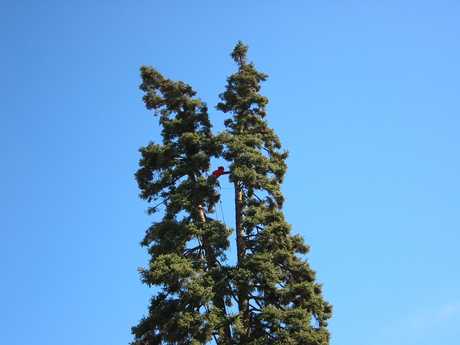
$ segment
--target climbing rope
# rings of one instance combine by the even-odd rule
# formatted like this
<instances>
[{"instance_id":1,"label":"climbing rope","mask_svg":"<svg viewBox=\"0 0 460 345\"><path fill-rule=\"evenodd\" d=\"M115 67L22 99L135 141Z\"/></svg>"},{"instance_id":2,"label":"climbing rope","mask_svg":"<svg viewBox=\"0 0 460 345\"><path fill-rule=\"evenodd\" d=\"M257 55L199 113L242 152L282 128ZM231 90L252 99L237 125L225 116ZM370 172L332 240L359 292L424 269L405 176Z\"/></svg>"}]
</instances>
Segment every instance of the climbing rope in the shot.
<instances>
[{"instance_id":1,"label":"climbing rope","mask_svg":"<svg viewBox=\"0 0 460 345\"><path fill-rule=\"evenodd\" d=\"M224 211L223 206L222 199L221 196L219 199L219 203L222 217L222 221L224 224L226 228L227 228L227 227L225 219ZM220 185L219 188L220 194L222 197L221 189Z\"/></svg>"}]
</instances>

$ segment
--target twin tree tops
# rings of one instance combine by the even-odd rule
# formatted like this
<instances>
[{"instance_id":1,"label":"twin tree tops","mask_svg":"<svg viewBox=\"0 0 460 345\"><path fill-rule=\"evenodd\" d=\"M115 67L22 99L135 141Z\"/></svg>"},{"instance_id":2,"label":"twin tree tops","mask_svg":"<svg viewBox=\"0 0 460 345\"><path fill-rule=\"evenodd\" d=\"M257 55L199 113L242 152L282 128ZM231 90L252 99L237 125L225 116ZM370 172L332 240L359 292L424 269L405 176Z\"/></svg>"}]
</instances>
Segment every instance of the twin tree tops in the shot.
<instances>
[{"instance_id":1,"label":"twin tree tops","mask_svg":"<svg viewBox=\"0 0 460 345\"><path fill-rule=\"evenodd\" d=\"M151 225L142 242L151 256L148 267L140 271L142 281L149 286L156 286L158 291L151 301L147 315L132 330L134 337L133 345L150 345L163 344L196 345L214 342L219 345L329 345L327 321L331 316L332 308L322 297L321 286L315 280L315 273L301 256L309 251L301 236L290 234L290 227L282 214L283 198L280 188L286 169L287 152L283 151L278 137L265 120L268 99L259 93L261 83L268 77L246 61L247 47L239 41L231 54L239 69L229 77L217 109L229 115L225 121L226 131L213 135L206 104L196 97L196 92L188 84L167 79L151 67L141 67L143 98L147 108L155 111L162 129L162 144L151 143L141 149L140 167L136 174L141 197L157 205L148 209L150 213L162 211L162 220ZM235 189L235 230L211 217L220 198L217 179L208 177L212 168L209 163L213 157L224 159L228 164L228 176ZM228 264L227 255L233 230L236 238L237 258L235 265Z\"/></svg>"}]
</instances>

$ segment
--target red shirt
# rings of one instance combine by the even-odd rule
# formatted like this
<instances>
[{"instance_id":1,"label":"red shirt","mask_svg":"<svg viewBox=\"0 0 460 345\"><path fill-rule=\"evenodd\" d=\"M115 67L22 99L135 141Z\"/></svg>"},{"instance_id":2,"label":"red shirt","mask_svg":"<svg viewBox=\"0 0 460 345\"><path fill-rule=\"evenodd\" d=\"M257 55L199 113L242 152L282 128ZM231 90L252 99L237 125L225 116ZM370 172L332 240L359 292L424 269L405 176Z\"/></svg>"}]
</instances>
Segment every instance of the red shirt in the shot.
<instances>
[{"instance_id":1,"label":"red shirt","mask_svg":"<svg viewBox=\"0 0 460 345\"><path fill-rule=\"evenodd\" d=\"M218 167L218 169L212 172L212 177L213 175L216 179L217 178L221 176L225 173L224 168L225 167Z\"/></svg>"}]
</instances>

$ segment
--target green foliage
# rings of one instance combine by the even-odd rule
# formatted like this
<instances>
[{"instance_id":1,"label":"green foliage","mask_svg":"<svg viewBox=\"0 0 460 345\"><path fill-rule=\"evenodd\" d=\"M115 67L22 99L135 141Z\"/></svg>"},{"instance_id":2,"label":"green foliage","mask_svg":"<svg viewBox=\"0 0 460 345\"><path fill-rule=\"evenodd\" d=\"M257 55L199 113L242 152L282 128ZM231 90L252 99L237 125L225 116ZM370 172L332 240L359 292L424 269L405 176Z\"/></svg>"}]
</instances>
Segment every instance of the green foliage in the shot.
<instances>
[{"instance_id":1,"label":"green foliage","mask_svg":"<svg viewBox=\"0 0 460 345\"><path fill-rule=\"evenodd\" d=\"M331 316L333 307L323 299L321 285L315 281L315 274L304 258L309 249L300 236L291 234L291 228L282 214L283 198L281 187L286 170L287 152L283 150L279 138L266 121L268 99L260 94L261 84L268 76L256 70L255 66L247 60L248 47L239 41L231 54L237 65L237 71L228 77L225 91L221 94L217 109L229 115L225 121L226 131L213 136L207 108L188 84L168 80L151 67L141 67L142 83L140 87L144 92L144 103L158 116L162 132L162 143L151 143L140 149L141 157L136 177L140 190L140 197L153 204L148 211L153 213L163 210L162 219L149 227L141 244L146 247L151 257L149 267L140 270L141 278L146 285L159 287L159 292L152 299L148 313L133 330L134 345L175 344L207 344L213 339L218 344L237 344L246 345L285 344L329 345L327 321ZM233 267L226 262L232 230L209 216L214 210L220 196L215 179L208 178L211 157L219 157L228 161L229 179L235 186L235 226L239 261Z\"/></svg>"},{"instance_id":2,"label":"green foliage","mask_svg":"<svg viewBox=\"0 0 460 345\"><path fill-rule=\"evenodd\" d=\"M212 134L206 105L197 98L191 87L181 82L175 82L165 78L153 68L141 67L142 83L140 87L145 93L144 100L147 108L154 110L159 119L162 130L162 142L158 144L151 143L140 149L141 157L136 177L140 190L140 197L156 205L148 209L151 214L164 208L163 219L149 227L141 244L147 247L151 258L149 267L140 271L142 281L149 286L158 286L162 291L152 300L148 315L132 330L135 337L133 344L203 344L210 341L213 335L219 335L223 326L227 321L222 286L224 268L219 263L225 260L225 252L228 248L230 231L217 221L210 219L203 223L201 217L205 210L212 211L219 197L214 185L203 174L209 170L211 156L220 156L221 146Z\"/></svg>"},{"instance_id":3,"label":"green foliage","mask_svg":"<svg viewBox=\"0 0 460 345\"><path fill-rule=\"evenodd\" d=\"M328 344L327 320L331 315L331 306L321 297L321 287L314 280L315 273L300 256L309 250L301 238L290 234L290 227L286 222L281 211L284 199L280 189L286 169L287 152L282 150L280 140L265 120L266 112L267 98L260 94L260 83L268 77L257 70L252 63L248 63L246 58L247 48L239 41L231 55L239 69L228 78L225 92L220 95L221 101L217 106L219 110L232 115L225 123L228 131L223 135L225 146L222 156L230 163L230 179L239 184L244 196L242 206L242 231L245 242L243 258L236 270L244 273L235 275L234 286L245 289L247 301L247 317L240 309L240 315L243 320L243 328L239 337L243 339L245 344L259 344L261 339L267 339L262 343L299 344Z\"/></svg>"}]
</instances>

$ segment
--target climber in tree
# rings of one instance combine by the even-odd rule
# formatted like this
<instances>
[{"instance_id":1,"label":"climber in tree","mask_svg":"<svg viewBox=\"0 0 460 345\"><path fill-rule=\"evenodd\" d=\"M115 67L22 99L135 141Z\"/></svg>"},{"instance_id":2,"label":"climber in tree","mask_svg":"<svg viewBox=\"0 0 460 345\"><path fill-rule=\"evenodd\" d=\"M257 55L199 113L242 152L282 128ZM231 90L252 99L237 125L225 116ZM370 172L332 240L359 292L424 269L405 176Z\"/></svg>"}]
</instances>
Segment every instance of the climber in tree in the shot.
<instances>
[{"instance_id":1,"label":"climber in tree","mask_svg":"<svg viewBox=\"0 0 460 345\"><path fill-rule=\"evenodd\" d=\"M212 176L216 179L217 179L221 176L225 174L229 174L229 171L225 171L225 170L223 166L219 166L217 169L212 172Z\"/></svg>"},{"instance_id":2,"label":"climber in tree","mask_svg":"<svg viewBox=\"0 0 460 345\"><path fill-rule=\"evenodd\" d=\"M225 169L223 166L219 166L216 170L214 170L208 178L208 182L212 183L210 184L215 184L220 187L220 185L218 179L220 176L231 173L229 171L225 171Z\"/></svg>"}]
</instances>

